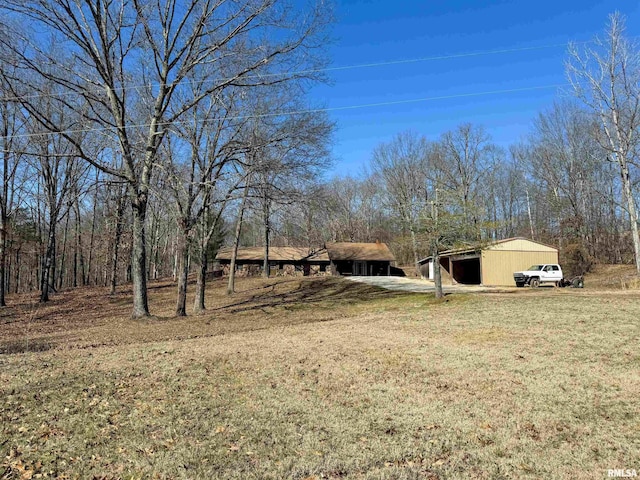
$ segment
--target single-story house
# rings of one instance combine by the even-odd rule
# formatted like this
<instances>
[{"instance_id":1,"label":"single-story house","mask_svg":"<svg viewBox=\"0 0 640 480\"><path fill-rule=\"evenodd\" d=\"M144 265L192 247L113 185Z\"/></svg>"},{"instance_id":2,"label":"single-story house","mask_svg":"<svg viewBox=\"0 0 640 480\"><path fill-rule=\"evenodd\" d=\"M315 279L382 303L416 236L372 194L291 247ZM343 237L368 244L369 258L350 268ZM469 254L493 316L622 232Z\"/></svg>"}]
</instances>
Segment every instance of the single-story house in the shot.
<instances>
[{"instance_id":1,"label":"single-story house","mask_svg":"<svg viewBox=\"0 0 640 480\"><path fill-rule=\"evenodd\" d=\"M302 271L304 275L309 275L312 271L325 272L329 266L332 275L352 275L373 276L390 275L391 265L395 258L385 243L371 243L336 242L327 244L325 248L314 250L302 247L269 247L269 263L270 269L276 269L274 273L283 272L287 273L287 269ZM262 268L264 257L264 247L240 247L237 252L236 266L251 269L255 272ZM220 265L229 265L231 261L232 248L219 249L215 259Z\"/></svg>"},{"instance_id":2,"label":"single-story house","mask_svg":"<svg viewBox=\"0 0 640 480\"><path fill-rule=\"evenodd\" d=\"M325 271L330 263L326 250L322 249L314 251L304 247L274 247L269 247L269 263L270 269L284 270L287 265L293 266L295 270L303 271L307 276L313 266L319 271ZM240 247L237 252L236 261L236 266L253 266L261 268L264 260L264 247ZM224 248L219 250L215 258L221 265L227 265L231 263L232 248Z\"/></svg>"},{"instance_id":3,"label":"single-story house","mask_svg":"<svg viewBox=\"0 0 640 480\"><path fill-rule=\"evenodd\" d=\"M444 251L439 254L439 261L443 279L447 280L452 283L492 286L514 286L513 272L524 270L534 264L558 263L558 249L554 247L535 241L520 237L516 237L474 246ZM423 278L434 279L434 258L430 256L418 261Z\"/></svg>"},{"instance_id":4,"label":"single-story house","mask_svg":"<svg viewBox=\"0 0 640 480\"><path fill-rule=\"evenodd\" d=\"M395 258L386 244L380 242L370 243L337 242L327 244L326 249L330 262L331 271L333 275L383 276L387 276L391 274L391 262L395 262Z\"/></svg>"}]
</instances>

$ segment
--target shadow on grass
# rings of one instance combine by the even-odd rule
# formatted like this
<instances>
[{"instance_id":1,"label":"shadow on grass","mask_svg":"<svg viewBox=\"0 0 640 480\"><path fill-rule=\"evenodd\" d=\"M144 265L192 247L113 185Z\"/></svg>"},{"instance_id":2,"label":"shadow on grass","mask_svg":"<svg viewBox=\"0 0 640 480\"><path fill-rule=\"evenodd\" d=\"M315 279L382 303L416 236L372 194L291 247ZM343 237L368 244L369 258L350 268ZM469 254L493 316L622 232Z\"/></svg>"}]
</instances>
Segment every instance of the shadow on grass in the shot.
<instances>
[{"instance_id":1,"label":"shadow on grass","mask_svg":"<svg viewBox=\"0 0 640 480\"><path fill-rule=\"evenodd\" d=\"M0 343L0 355L7 355L19 353L34 352L42 352L53 348L53 345L48 341L40 339L33 339L29 340L25 339L26 340L18 340Z\"/></svg>"},{"instance_id":2,"label":"shadow on grass","mask_svg":"<svg viewBox=\"0 0 640 480\"><path fill-rule=\"evenodd\" d=\"M334 317L333 310L348 309L353 306L372 304L377 302L425 295L385 290L380 287L356 283L333 277L307 279L293 278L246 284L246 289L238 291L238 297L223 297L223 285L218 283L208 295L217 295L218 304L197 315L178 317L164 314L136 319L130 317L130 300L125 294L110 298L103 289L79 290L62 294L46 305L34 304L21 305L15 321L10 323L10 316L0 317L3 328L0 334L0 354L13 354L25 352L40 352L57 348L63 344L68 348L83 348L206 337L271 328L275 325L281 326L326 321ZM158 286L157 292L170 285ZM29 340L24 339L25 331L29 333ZM319 314L311 314L314 308Z\"/></svg>"},{"instance_id":3,"label":"shadow on grass","mask_svg":"<svg viewBox=\"0 0 640 480\"><path fill-rule=\"evenodd\" d=\"M268 308L281 307L316 307L320 306L327 307L403 297L414 294L407 292L391 291L379 287L351 282L334 278L326 278L312 281L298 281L298 288L287 292L277 293L275 288L297 281L295 280L276 283L260 288L262 293L255 294L241 301L213 309L211 311L224 310L233 313L257 310L263 311Z\"/></svg>"}]
</instances>

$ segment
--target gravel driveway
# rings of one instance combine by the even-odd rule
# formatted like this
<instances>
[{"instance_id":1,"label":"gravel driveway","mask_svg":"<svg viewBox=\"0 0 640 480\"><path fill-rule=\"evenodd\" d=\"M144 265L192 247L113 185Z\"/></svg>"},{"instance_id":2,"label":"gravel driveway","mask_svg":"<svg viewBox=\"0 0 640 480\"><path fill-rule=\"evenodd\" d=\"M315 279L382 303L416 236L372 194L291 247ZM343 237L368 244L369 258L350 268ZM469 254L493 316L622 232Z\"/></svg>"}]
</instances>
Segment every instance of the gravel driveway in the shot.
<instances>
[{"instance_id":1,"label":"gravel driveway","mask_svg":"<svg viewBox=\"0 0 640 480\"><path fill-rule=\"evenodd\" d=\"M381 287L390 290L413 292L434 292L435 288L434 283L430 281L414 278L397 277L387 276L345 276L344 278L355 282L359 282ZM472 285L443 285L444 293L479 292L494 291L497 289L489 287Z\"/></svg>"}]
</instances>

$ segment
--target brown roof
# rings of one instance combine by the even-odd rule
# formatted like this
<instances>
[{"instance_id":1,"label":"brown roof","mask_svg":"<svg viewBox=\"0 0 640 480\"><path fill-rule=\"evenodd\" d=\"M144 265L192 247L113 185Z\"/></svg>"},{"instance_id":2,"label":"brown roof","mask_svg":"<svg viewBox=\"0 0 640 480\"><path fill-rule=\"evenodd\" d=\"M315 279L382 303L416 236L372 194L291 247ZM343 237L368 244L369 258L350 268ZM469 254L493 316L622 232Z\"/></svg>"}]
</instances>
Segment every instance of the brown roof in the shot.
<instances>
[{"instance_id":1,"label":"brown roof","mask_svg":"<svg viewBox=\"0 0 640 480\"><path fill-rule=\"evenodd\" d=\"M329 262L330 260L326 249L323 248L308 255L305 259L307 261L312 261L310 262L316 261Z\"/></svg>"},{"instance_id":2,"label":"brown roof","mask_svg":"<svg viewBox=\"0 0 640 480\"><path fill-rule=\"evenodd\" d=\"M368 261L395 261L395 258L385 243L362 243L338 242L327 244L326 247L329 258L333 261L357 260Z\"/></svg>"},{"instance_id":3,"label":"brown roof","mask_svg":"<svg viewBox=\"0 0 640 480\"><path fill-rule=\"evenodd\" d=\"M323 261L328 262L329 258L325 250L313 251L305 247L269 247L269 261L291 261L295 262L304 260L311 261ZM264 257L264 247L238 247L237 260L248 261L262 261ZM232 252L232 248L224 248L219 250L216 256L216 260L230 261Z\"/></svg>"}]
</instances>

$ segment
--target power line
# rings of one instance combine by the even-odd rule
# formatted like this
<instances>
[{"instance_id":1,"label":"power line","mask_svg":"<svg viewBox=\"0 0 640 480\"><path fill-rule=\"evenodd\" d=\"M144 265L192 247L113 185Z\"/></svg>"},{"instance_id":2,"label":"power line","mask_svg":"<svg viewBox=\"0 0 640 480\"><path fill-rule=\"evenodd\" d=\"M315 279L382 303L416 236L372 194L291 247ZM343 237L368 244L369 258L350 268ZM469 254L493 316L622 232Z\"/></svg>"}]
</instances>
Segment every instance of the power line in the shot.
<instances>
[{"instance_id":1,"label":"power line","mask_svg":"<svg viewBox=\"0 0 640 480\"><path fill-rule=\"evenodd\" d=\"M241 115L225 118L228 120L242 120L297 115L308 113L315 113L341 111L397 105L461 98L465 98L485 96L500 94L518 93L530 91L545 90L569 86L572 84L566 83L561 84L554 84L517 88L486 91L435 96L401 100L360 104L334 107L311 109L295 110L254 115ZM86 133L113 130L111 127L95 127L97 128L66 130L58 132L44 132L12 135L12 138L27 138L45 135ZM129 129L138 128L147 128L151 124L139 124L127 125L123 128ZM212 118L214 119L203 120L202 123L214 122L222 120L221 118ZM165 125L186 124L191 123L188 121L180 121Z\"/></svg>"},{"instance_id":2,"label":"power line","mask_svg":"<svg viewBox=\"0 0 640 480\"><path fill-rule=\"evenodd\" d=\"M406 64L413 63L442 60L482 56L497 54L513 53L562 47L568 47L571 43L578 44L589 43L590 41L582 42L569 42L552 44L526 47L509 48L493 50L462 53L425 57L410 59L389 61L364 64L357 64L344 66L330 67L323 69L318 69L317 72L326 71L335 71L346 70L356 68L366 68L382 66ZM309 71L310 74L316 71Z\"/></svg>"},{"instance_id":3,"label":"power line","mask_svg":"<svg viewBox=\"0 0 640 480\"><path fill-rule=\"evenodd\" d=\"M505 93L514 93L539 90L564 87L572 85L568 83L563 84L555 84L527 87L479 92L457 94L402 100L346 106L338 107L332 107L321 109L314 109L293 113L307 113L336 111L383 106L387 106L441 100L491 95ZM273 114L274 117L280 114Z\"/></svg>"},{"instance_id":4,"label":"power line","mask_svg":"<svg viewBox=\"0 0 640 480\"><path fill-rule=\"evenodd\" d=\"M423 57L358 64L312 69L301 70L290 72L279 72L248 75L241 78L267 78L287 76L306 75L325 72L336 72L357 69L370 68L436 61L454 59L475 57L531 51L563 47L568 47L570 43L577 44L582 44L589 43L592 41L585 41L581 42L569 42L523 47L506 48L500 49L452 54ZM0 101L19 101L24 99L39 98L58 98L77 95L77 92L66 92L57 94L36 94L12 97L8 97L0 98ZM157 88L161 85L157 83L131 85L124 87L120 87L116 89L122 91L143 88ZM200 83L208 83L205 81L192 80L183 83L185 84ZM232 80L231 78L217 80L221 82ZM96 87L96 91L100 90Z\"/></svg>"}]
</instances>

